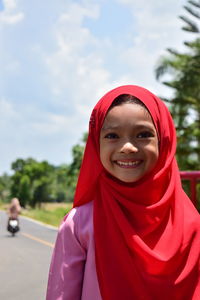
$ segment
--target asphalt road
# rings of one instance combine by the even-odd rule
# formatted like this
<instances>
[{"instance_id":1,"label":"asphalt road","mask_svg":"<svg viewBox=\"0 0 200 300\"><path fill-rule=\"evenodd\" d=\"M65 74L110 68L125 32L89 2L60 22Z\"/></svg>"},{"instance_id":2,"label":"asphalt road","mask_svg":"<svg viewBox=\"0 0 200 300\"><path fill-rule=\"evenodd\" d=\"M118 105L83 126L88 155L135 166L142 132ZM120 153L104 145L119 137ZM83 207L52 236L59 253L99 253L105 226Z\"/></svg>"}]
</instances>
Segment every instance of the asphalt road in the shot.
<instances>
[{"instance_id":1,"label":"asphalt road","mask_svg":"<svg viewBox=\"0 0 200 300\"><path fill-rule=\"evenodd\" d=\"M45 297L47 284L49 268L51 257L57 233L56 229L52 227L48 227L30 220L21 216L20 219L20 226L21 230L13 237L6 231L7 219L5 212L0 211L0 300L45 300Z\"/></svg>"}]
</instances>

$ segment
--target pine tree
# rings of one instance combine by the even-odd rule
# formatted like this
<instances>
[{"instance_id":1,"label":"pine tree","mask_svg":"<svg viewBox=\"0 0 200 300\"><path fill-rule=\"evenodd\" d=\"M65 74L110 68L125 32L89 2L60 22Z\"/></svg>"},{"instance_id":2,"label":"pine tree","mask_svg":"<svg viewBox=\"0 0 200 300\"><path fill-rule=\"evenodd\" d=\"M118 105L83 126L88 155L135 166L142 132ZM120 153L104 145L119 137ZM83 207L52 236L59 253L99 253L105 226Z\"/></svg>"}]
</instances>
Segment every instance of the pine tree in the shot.
<instances>
[{"instance_id":1,"label":"pine tree","mask_svg":"<svg viewBox=\"0 0 200 300\"><path fill-rule=\"evenodd\" d=\"M167 49L169 54L168 56L163 58L156 69L156 76L158 80L166 74L170 74L173 78L169 81L163 81L164 84L174 89L174 96L170 99L162 99L168 103L176 125L178 141L177 152L177 156L179 167L183 170L200 170L200 33L200 1L188 1L188 4L184 8L190 16L190 19L186 16L180 16L184 23L185 23L182 29L195 35L194 41L190 42L184 42L187 52L185 53L181 53L171 48Z\"/></svg>"}]
</instances>

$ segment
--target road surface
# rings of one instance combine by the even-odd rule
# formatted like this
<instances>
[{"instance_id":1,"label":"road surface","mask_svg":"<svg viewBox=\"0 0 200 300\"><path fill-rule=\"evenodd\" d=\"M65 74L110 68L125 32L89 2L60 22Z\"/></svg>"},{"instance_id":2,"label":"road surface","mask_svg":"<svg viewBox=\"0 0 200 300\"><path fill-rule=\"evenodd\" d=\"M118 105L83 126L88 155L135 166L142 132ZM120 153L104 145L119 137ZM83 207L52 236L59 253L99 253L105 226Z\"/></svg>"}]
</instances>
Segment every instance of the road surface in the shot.
<instances>
[{"instance_id":1,"label":"road surface","mask_svg":"<svg viewBox=\"0 0 200 300\"><path fill-rule=\"evenodd\" d=\"M50 261L57 233L57 229L49 226L45 226L39 223L32 221L28 218L20 217L20 226L21 230L13 237L6 231L7 219L6 212L0 211L0 300L45 300L46 288L47 284Z\"/></svg>"}]
</instances>

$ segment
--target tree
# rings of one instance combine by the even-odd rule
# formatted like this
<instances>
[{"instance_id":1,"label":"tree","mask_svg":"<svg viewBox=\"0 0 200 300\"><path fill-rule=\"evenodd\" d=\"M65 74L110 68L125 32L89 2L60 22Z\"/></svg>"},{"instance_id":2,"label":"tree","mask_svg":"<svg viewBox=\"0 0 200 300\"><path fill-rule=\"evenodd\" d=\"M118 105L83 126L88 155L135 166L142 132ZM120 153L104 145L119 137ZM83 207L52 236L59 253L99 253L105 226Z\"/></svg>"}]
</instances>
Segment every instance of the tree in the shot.
<instances>
[{"instance_id":1,"label":"tree","mask_svg":"<svg viewBox=\"0 0 200 300\"><path fill-rule=\"evenodd\" d=\"M13 162L11 166L14 173L9 179L9 184L10 196L19 198L21 205L25 207L29 205L33 207L39 205L43 202L51 202L72 201L82 160L85 144L87 137L87 133L85 133L82 138L80 143L73 146L72 151L72 163L68 165L61 165L56 167L50 164L46 161L38 162L33 158L23 159L20 158ZM0 196L2 200L1 195L8 185L5 185L5 178L0 177Z\"/></svg>"},{"instance_id":2,"label":"tree","mask_svg":"<svg viewBox=\"0 0 200 300\"><path fill-rule=\"evenodd\" d=\"M72 151L72 163L68 166L67 175L67 192L68 198L71 202L73 200L74 192L76 187L78 176L80 169L84 152L85 145L87 138L88 134L86 133L84 133L80 144L77 144L73 146Z\"/></svg>"},{"instance_id":3,"label":"tree","mask_svg":"<svg viewBox=\"0 0 200 300\"><path fill-rule=\"evenodd\" d=\"M43 202L46 202L51 201L52 186L54 175L54 166L50 165L47 161L43 161L39 163L38 162L33 165L32 168L32 173L33 177L32 186L33 192L32 197L30 203L31 206L35 208L36 204L39 205Z\"/></svg>"},{"instance_id":4,"label":"tree","mask_svg":"<svg viewBox=\"0 0 200 300\"><path fill-rule=\"evenodd\" d=\"M51 191L50 198L51 196L51 201L62 202L67 201L68 199L66 189L67 191L67 179L68 165L63 164L54 168L54 172L52 174L53 176L51 186Z\"/></svg>"},{"instance_id":5,"label":"tree","mask_svg":"<svg viewBox=\"0 0 200 300\"><path fill-rule=\"evenodd\" d=\"M30 157L28 160L18 159L12 164L12 168L14 172L13 176L11 177L12 181L11 189L11 193L13 197L19 197L21 205L25 207L28 204L33 207L37 204L50 200L51 190L51 185L53 181L53 175L54 167L47 162L48 161L38 162Z\"/></svg>"},{"instance_id":6,"label":"tree","mask_svg":"<svg viewBox=\"0 0 200 300\"><path fill-rule=\"evenodd\" d=\"M11 180L9 175L5 173L0 177L0 201L5 202L9 202L10 198L10 192Z\"/></svg>"},{"instance_id":7,"label":"tree","mask_svg":"<svg viewBox=\"0 0 200 300\"><path fill-rule=\"evenodd\" d=\"M168 103L176 125L178 141L177 152L177 159L180 168L186 170L196 170L200 169L200 38L199 34L200 30L199 24L200 16L200 1L188 1L188 5L184 6L185 10L197 21L190 20L187 16L180 16L186 25L181 28L184 30L192 33L198 36L191 42L184 42L187 49L187 53L179 53L178 51L171 49L167 49L169 54L167 57L162 58L156 69L156 76L158 80L165 75L170 73L172 79L168 81L163 81L164 84L174 89L174 95L172 99L163 99Z\"/></svg>"}]
</instances>

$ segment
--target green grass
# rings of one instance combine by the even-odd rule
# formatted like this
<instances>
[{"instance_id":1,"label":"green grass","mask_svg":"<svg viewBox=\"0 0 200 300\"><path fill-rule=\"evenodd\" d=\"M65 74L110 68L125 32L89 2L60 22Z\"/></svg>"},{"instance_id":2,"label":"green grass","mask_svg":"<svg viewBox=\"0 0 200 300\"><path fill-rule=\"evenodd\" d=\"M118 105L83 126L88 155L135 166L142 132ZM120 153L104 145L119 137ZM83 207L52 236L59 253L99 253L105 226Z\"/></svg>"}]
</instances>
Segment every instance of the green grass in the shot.
<instances>
[{"instance_id":1,"label":"green grass","mask_svg":"<svg viewBox=\"0 0 200 300\"><path fill-rule=\"evenodd\" d=\"M63 218L66 214L71 208L72 207L72 203L68 203L54 204L46 203L48 204L43 204L41 208L36 208L34 209L30 208L22 211L21 215L29 217L47 224L52 225L58 227L60 224Z\"/></svg>"}]
</instances>

